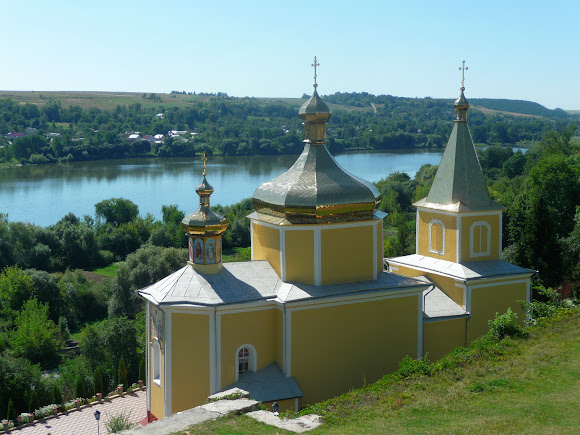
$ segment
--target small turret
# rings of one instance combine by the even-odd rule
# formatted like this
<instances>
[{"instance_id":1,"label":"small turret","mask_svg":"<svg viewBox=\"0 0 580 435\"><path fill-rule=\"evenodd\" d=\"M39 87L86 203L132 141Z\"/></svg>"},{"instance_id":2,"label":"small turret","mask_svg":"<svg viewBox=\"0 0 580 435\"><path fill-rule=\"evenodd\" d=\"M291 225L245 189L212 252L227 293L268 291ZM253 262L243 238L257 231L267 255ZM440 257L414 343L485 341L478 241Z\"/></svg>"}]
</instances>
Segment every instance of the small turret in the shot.
<instances>
[{"instance_id":1,"label":"small turret","mask_svg":"<svg viewBox=\"0 0 580 435\"><path fill-rule=\"evenodd\" d=\"M188 263L197 271L204 273L218 273L223 266L222 261L222 239L221 234L227 229L228 225L227 219L211 210L210 205L210 197L214 190L206 178L206 169L205 162L207 160L204 153L203 159L204 165L203 178L202 182L196 189L196 193L199 195L200 201L199 209L195 212L186 216L182 221L181 225L189 240L189 259Z\"/></svg>"}]
</instances>

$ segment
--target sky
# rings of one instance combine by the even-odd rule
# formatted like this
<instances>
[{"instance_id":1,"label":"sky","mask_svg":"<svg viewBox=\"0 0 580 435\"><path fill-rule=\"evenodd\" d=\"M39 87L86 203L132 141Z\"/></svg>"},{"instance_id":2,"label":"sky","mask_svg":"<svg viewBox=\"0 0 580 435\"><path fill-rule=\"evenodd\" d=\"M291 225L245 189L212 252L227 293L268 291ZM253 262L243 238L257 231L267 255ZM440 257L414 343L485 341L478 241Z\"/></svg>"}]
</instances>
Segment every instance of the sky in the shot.
<instances>
[{"instance_id":1,"label":"sky","mask_svg":"<svg viewBox=\"0 0 580 435\"><path fill-rule=\"evenodd\" d=\"M407 97L457 98L461 82L460 66L465 59L467 68L465 82L467 98L503 98L535 101L549 108L580 109L580 64L579 1L494 0L476 1L400 0L364 1L263 1L81 0L0 0L0 51L3 62L0 68L0 90L69 91L114 91L167 93L175 90L193 92L226 92L229 96L278 97L299 97L312 91L314 55L318 60L318 91L322 95L338 92L365 92Z\"/></svg>"}]
</instances>

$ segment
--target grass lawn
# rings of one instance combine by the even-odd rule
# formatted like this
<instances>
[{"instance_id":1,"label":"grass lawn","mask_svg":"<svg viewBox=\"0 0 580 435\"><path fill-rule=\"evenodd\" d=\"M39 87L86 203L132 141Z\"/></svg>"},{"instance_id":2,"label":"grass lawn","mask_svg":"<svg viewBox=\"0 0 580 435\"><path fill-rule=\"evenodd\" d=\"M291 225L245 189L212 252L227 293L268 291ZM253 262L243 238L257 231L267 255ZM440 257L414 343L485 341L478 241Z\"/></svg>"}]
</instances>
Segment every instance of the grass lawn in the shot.
<instances>
[{"instance_id":1,"label":"grass lawn","mask_svg":"<svg viewBox=\"0 0 580 435\"><path fill-rule=\"evenodd\" d=\"M251 261L251 247L241 248L237 247L230 249L224 249L222 256L223 262L234 262Z\"/></svg>"},{"instance_id":2,"label":"grass lawn","mask_svg":"<svg viewBox=\"0 0 580 435\"><path fill-rule=\"evenodd\" d=\"M93 270L92 272L101 275L108 277L114 277L116 272L117 271L121 264L120 262L116 262L106 267Z\"/></svg>"},{"instance_id":3,"label":"grass lawn","mask_svg":"<svg viewBox=\"0 0 580 435\"><path fill-rule=\"evenodd\" d=\"M477 352L465 360L466 351L447 358L448 367L431 376L415 374L406 379L386 377L376 383L314 406L313 410L321 414L326 422L322 427L309 433L365 434L394 433L488 433L519 433L533 434L556 433L580 433L580 319L576 311L576 316L561 318L540 329L532 330L529 339L506 339L490 350ZM189 428L179 434L200 433L226 434L243 433L283 433L284 431L252 421L247 417L229 417Z\"/></svg>"}]
</instances>

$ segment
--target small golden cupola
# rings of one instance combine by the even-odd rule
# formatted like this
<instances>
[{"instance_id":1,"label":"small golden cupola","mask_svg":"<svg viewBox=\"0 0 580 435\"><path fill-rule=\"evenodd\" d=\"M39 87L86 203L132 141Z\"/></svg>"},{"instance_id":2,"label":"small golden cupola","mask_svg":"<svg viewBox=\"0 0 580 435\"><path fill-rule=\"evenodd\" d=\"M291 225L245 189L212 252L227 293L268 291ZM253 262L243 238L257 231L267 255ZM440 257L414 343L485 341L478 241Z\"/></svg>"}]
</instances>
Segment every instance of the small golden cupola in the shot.
<instances>
[{"instance_id":1,"label":"small golden cupola","mask_svg":"<svg viewBox=\"0 0 580 435\"><path fill-rule=\"evenodd\" d=\"M283 281L295 281L308 284L321 285L374 280L382 270L383 245L382 236L382 219L385 215L376 209L379 199L379 192L373 184L350 173L341 167L325 147L326 123L331 116L331 111L317 93L316 68L319 64L314 58L314 92L298 111L304 124L305 142L304 150L293 165L283 174L259 186L252 199L256 211L250 215L252 238L252 260L267 260Z\"/></svg>"},{"instance_id":2,"label":"small golden cupola","mask_svg":"<svg viewBox=\"0 0 580 435\"><path fill-rule=\"evenodd\" d=\"M182 220L182 227L188 237L189 247L189 263L197 272L214 274L219 272L223 268L222 259L222 238L221 234L227 229L228 225L227 219L211 210L210 205L210 196L214 191L213 187L209 184L206 178L206 160L205 153L203 159L204 166L202 183L196 189L196 193L199 195L200 201L199 209L195 212L188 215Z\"/></svg>"}]
</instances>

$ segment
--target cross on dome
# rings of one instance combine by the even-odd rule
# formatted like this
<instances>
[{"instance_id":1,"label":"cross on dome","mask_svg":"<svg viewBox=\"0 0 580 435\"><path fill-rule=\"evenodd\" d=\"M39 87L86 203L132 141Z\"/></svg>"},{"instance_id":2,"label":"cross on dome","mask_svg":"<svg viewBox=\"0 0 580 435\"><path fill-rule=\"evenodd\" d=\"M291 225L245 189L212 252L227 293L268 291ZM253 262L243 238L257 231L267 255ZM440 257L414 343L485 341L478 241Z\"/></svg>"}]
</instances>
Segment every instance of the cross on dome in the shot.
<instances>
[{"instance_id":1,"label":"cross on dome","mask_svg":"<svg viewBox=\"0 0 580 435\"><path fill-rule=\"evenodd\" d=\"M463 60L462 63L462 67L459 67L459 70L463 71L462 72L461 91L465 90L464 84L465 74L465 70L468 70L468 67L465 66L465 60Z\"/></svg>"},{"instance_id":2,"label":"cross on dome","mask_svg":"<svg viewBox=\"0 0 580 435\"><path fill-rule=\"evenodd\" d=\"M207 162L206 154L204 153L202 158L201 159L203 162L203 175L205 178L206 174L206 160Z\"/></svg>"},{"instance_id":3,"label":"cross on dome","mask_svg":"<svg viewBox=\"0 0 580 435\"><path fill-rule=\"evenodd\" d=\"M314 86L315 88L318 86L317 83L317 66L321 66L319 65L321 64L317 63L317 59L315 55L314 59L314 63L310 65L314 67Z\"/></svg>"}]
</instances>

